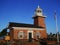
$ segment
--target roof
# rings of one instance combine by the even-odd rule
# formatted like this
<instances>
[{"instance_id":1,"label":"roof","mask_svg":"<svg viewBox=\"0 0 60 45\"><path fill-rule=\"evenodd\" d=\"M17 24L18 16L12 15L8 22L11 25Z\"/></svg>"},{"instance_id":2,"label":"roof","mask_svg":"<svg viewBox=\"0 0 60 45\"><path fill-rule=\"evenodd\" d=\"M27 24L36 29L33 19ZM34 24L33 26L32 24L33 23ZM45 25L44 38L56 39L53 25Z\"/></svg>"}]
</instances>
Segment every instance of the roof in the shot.
<instances>
[{"instance_id":1,"label":"roof","mask_svg":"<svg viewBox=\"0 0 60 45\"><path fill-rule=\"evenodd\" d=\"M32 24L31 24L19 23L13 22L9 22L9 26L7 27L25 27L36 28L44 28L40 26L36 26Z\"/></svg>"}]
</instances>

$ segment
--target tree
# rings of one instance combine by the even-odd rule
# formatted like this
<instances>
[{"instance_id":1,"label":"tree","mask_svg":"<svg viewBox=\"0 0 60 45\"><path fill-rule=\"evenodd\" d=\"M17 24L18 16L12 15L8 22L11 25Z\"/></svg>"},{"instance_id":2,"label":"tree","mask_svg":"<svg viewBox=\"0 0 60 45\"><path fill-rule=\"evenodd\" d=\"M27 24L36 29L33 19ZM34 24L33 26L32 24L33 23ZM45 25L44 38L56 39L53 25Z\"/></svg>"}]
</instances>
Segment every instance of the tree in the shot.
<instances>
[{"instance_id":1,"label":"tree","mask_svg":"<svg viewBox=\"0 0 60 45\"><path fill-rule=\"evenodd\" d=\"M5 28L0 32L0 36L5 36L7 33L7 28Z\"/></svg>"}]
</instances>

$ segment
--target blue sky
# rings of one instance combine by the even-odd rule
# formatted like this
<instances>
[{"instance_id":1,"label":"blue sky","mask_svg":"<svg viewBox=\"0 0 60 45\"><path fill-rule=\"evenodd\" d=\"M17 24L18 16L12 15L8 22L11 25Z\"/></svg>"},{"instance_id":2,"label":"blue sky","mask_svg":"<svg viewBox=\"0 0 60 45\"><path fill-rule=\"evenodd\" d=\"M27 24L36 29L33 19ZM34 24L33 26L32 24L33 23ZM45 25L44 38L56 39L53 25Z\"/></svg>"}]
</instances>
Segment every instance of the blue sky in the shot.
<instances>
[{"instance_id":1,"label":"blue sky","mask_svg":"<svg viewBox=\"0 0 60 45\"><path fill-rule=\"evenodd\" d=\"M60 0L0 0L0 31L6 27L8 27L6 26L10 23L8 22L12 22L23 23L33 24L33 19L32 18L34 14L34 12L38 5L39 5L42 10L43 10L43 14L48 17L45 18L46 28L48 33L53 32L51 33L56 33L56 28L54 18L54 10L56 10L58 23L58 30L60 33Z\"/></svg>"}]
</instances>

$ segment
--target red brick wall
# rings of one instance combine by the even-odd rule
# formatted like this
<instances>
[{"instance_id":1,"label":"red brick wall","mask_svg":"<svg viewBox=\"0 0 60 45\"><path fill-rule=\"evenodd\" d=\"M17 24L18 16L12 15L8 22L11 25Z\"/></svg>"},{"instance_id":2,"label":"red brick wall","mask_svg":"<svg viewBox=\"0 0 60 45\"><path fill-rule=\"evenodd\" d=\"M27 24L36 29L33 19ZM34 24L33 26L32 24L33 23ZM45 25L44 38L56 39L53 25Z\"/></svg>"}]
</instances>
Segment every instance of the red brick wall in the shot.
<instances>
[{"instance_id":1,"label":"red brick wall","mask_svg":"<svg viewBox=\"0 0 60 45\"><path fill-rule=\"evenodd\" d=\"M27 30L18 29L14 29L13 33L14 33L13 37L14 39L18 39L18 33L21 31L25 32L24 33L24 39L28 38L27 37Z\"/></svg>"},{"instance_id":2,"label":"red brick wall","mask_svg":"<svg viewBox=\"0 0 60 45\"><path fill-rule=\"evenodd\" d=\"M13 33L14 29L10 29L10 39L13 40L13 39L14 31Z\"/></svg>"},{"instance_id":3,"label":"red brick wall","mask_svg":"<svg viewBox=\"0 0 60 45\"><path fill-rule=\"evenodd\" d=\"M44 28L44 30L40 30L41 36L45 38L47 38L46 26L44 21L44 17L35 17L34 20L34 25L39 26L45 27Z\"/></svg>"},{"instance_id":4,"label":"red brick wall","mask_svg":"<svg viewBox=\"0 0 60 45\"><path fill-rule=\"evenodd\" d=\"M13 29L13 31L12 29L10 33L11 35L11 39L18 39L18 32L23 31L24 33L24 39L27 39L27 32L28 30L17 29ZM40 32L41 39L42 38L47 38L46 30L33 30L33 36L35 40L36 38L36 32Z\"/></svg>"},{"instance_id":5,"label":"red brick wall","mask_svg":"<svg viewBox=\"0 0 60 45\"><path fill-rule=\"evenodd\" d=\"M41 36L41 38L47 38L47 35L46 30L40 30Z\"/></svg>"},{"instance_id":6,"label":"red brick wall","mask_svg":"<svg viewBox=\"0 0 60 45\"><path fill-rule=\"evenodd\" d=\"M34 25L39 26L45 27L45 25L44 18L42 17L35 17L34 20Z\"/></svg>"},{"instance_id":7,"label":"red brick wall","mask_svg":"<svg viewBox=\"0 0 60 45\"><path fill-rule=\"evenodd\" d=\"M36 39L36 32L39 32L40 34L40 38L47 38L46 30L34 30L33 35L34 35L34 39Z\"/></svg>"}]
</instances>

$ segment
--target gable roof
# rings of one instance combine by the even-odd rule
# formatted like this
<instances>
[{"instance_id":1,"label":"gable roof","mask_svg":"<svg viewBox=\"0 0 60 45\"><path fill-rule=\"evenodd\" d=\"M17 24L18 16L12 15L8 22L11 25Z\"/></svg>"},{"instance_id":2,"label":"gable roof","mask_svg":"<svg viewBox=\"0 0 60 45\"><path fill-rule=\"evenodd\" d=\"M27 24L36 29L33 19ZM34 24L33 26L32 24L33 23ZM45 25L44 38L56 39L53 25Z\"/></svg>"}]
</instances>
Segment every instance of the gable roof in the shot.
<instances>
[{"instance_id":1,"label":"gable roof","mask_svg":"<svg viewBox=\"0 0 60 45\"><path fill-rule=\"evenodd\" d=\"M45 27L38 26L34 26L36 25L31 24L19 23L13 22L9 22L9 26L7 27L25 27L36 28L43 28Z\"/></svg>"}]
</instances>

